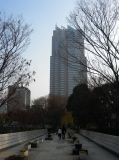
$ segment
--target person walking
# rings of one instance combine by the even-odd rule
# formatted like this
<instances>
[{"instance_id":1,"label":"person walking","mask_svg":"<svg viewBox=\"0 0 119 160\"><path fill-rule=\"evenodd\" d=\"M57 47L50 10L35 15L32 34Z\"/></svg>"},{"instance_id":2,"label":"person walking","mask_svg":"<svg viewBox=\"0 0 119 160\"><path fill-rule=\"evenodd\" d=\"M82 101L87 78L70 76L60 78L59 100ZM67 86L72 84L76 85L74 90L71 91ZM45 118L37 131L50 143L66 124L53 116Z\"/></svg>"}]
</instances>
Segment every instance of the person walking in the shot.
<instances>
[{"instance_id":1,"label":"person walking","mask_svg":"<svg viewBox=\"0 0 119 160\"><path fill-rule=\"evenodd\" d=\"M66 139L65 138L66 129L63 125L62 130L62 139Z\"/></svg>"},{"instance_id":2,"label":"person walking","mask_svg":"<svg viewBox=\"0 0 119 160\"><path fill-rule=\"evenodd\" d=\"M58 134L59 140L61 139L62 131L60 127L58 130Z\"/></svg>"}]
</instances>

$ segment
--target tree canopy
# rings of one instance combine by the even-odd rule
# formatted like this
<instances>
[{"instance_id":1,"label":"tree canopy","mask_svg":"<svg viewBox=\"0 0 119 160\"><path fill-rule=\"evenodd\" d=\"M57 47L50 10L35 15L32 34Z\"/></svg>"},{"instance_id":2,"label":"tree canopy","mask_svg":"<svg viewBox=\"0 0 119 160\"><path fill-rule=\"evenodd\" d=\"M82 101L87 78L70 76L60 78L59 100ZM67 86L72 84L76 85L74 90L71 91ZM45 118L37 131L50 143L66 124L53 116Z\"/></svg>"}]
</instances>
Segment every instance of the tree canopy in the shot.
<instances>
[{"instance_id":1,"label":"tree canopy","mask_svg":"<svg viewBox=\"0 0 119 160\"><path fill-rule=\"evenodd\" d=\"M31 61L27 61L26 59L22 58L22 56L21 54L25 51L28 46L30 42L30 35L32 32L31 26L25 23L23 17L21 16L13 17L12 15L7 17L5 17L2 13L0 16L0 96L2 100L2 102L0 105L1 107L12 95L7 96L7 90L9 86L12 86L17 87L20 85L28 86L30 82L34 80L33 77L35 73L35 71L31 72L30 70L29 72L29 66L31 65Z\"/></svg>"},{"instance_id":2,"label":"tree canopy","mask_svg":"<svg viewBox=\"0 0 119 160\"><path fill-rule=\"evenodd\" d=\"M84 49L87 56L87 64L88 72L90 72L89 76L102 79L102 83L107 82L112 83L116 81L118 85L118 90L119 88L119 78L118 74L119 70L118 71L119 65L119 37L117 33L119 32L118 24L119 20L118 18L119 16L119 1L117 0L89 0L91 1L83 0L78 0L75 7L74 11L71 12L68 18L68 20L69 24L75 28L78 34L82 36L84 39ZM72 39L76 42L77 42L77 46L81 46L82 44L81 42L76 39ZM70 54L70 56L74 58L74 55ZM82 65L86 65L79 60Z\"/></svg>"}]
</instances>

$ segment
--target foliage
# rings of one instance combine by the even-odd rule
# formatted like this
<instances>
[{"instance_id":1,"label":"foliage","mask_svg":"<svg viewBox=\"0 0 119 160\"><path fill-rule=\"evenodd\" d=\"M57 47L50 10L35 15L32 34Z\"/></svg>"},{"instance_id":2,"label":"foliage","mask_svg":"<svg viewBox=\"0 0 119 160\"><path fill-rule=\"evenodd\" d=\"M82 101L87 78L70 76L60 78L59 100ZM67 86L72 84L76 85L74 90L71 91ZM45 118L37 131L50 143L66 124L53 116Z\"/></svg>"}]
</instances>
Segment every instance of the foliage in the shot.
<instances>
[{"instance_id":1,"label":"foliage","mask_svg":"<svg viewBox=\"0 0 119 160\"><path fill-rule=\"evenodd\" d=\"M89 116L88 112L89 112L87 105L88 106L90 95L90 91L87 86L86 84L80 84L82 85L77 85L73 90L73 92L68 99L67 106L66 106L68 111L72 111L72 114L74 118L74 123L78 125L80 122L80 125L84 126L84 128L87 123L88 122L89 124Z\"/></svg>"},{"instance_id":2,"label":"foliage","mask_svg":"<svg viewBox=\"0 0 119 160\"><path fill-rule=\"evenodd\" d=\"M73 124L73 120L72 113L70 112L66 112L66 113L62 118L62 124L69 125L69 124Z\"/></svg>"},{"instance_id":3,"label":"foliage","mask_svg":"<svg viewBox=\"0 0 119 160\"><path fill-rule=\"evenodd\" d=\"M20 152L25 152L29 150L26 149L21 149Z\"/></svg>"},{"instance_id":4,"label":"foliage","mask_svg":"<svg viewBox=\"0 0 119 160\"><path fill-rule=\"evenodd\" d=\"M48 109L46 109L48 105L48 99L46 95L45 97L41 97L33 100L32 103L32 111L34 112L35 116L34 118L37 120L34 120L38 123L40 123L41 127L44 128L46 121L46 110Z\"/></svg>"},{"instance_id":5,"label":"foliage","mask_svg":"<svg viewBox=\"0 0 119 160\"><path fill-rule=\"evenodd\" d=\"M65 104L66 106L66 99L60 96L53 95L49 95L48 100L47 115L47 124L51 125L53 128L57 128L57 125L58 127L61 123L61 120L64 115L65 115L66 111Z\"/></svg>"},{"instance_id":6,"label":"foliage","mask_svg":"<svg viewBox=\"0 0 119 160\"><path fill-rule=\"evenodd\" d=\"M28 142L31 144L36 144L36 142Z\"/></svg>"},{"instance_id":7,"label":"foliage","mask_svg":"<svg viewBox=\"0 0 119 160\"><path fill-rule=\"evenodd\" d=\"M34 142L38 142L40 140L36 139L38 140L34 140Z\"/></svg>"},{"instance_id":8,"label":"foliage","mask_svg":"<svg viewBox=\"0 0 119 160\"><path fill-rule=\"evenodd\" d=\"M82 48L87 58L87 64L83 63L83 60L79 59L77 59L77 56L67 51L68 59L67 58L68 63L75 63L77 68L77 64L80 64L85 67L87 66L88 80L88 85L89 85L91 89L100 87L105 84L110 84L110 87L114 89L112 90L117 93L119 91L119 38L117 34L119 31L118 22L119 24L119 18L118 20L119 14L118 10L119 8L119 1L117 0L89 0L91 1L83 0L78 0L75 8L70 14L68 18L67 18L69 25L73 27L78 35L77 37L73 36L71 36L73 42L77 43L77 48ZM104 103L100 105L101 109L105 104L104 110L106 109L106 105L108 105L108 112L112 110L119 113L118 100L117 101L117 105L115 102L115 105L109 103L109 102L114 100L116 103L116 99L118 99L118 93L115 98L115 94L109 95L109 93L106 93L106 87L105 89L105 93L101 92L99 93L103 95L100 97L104 100L105 99ZM84 46L81 40L76 38L81 36L84 40ZM98 105L96 109L100 110ZM107 115L107 113L105 113L105 118ZM72 97L71 95L70 100Z\"/></svg>"},{"instance_id":9,"label":"foliage","mask_svg":"<svg viewBox=\"0 0 119 160\"><path fill-rule=\"evenodd\" d=\"M32 144L29 142L25 144L23 145L25 146Z\"/></svg>"},{"instance_id":10,"label":"foliage","mask_svg":"<svg viewBox=\"0 0 119 160\"><path fill-rule=\"evenodd\" d=\"M118 112L119 96L119 92L117 88L116 90L116 82L112 84L114 85L108 83L103 85L100 87L96 87L92 92L92 102L91 109L92 117L94 118L93 121L96 120L94 121L98 124L98 128L102 128L104 130L106 128L119 127L115 120L119 119L118 118Z\"/></svg>"},{"instance_id":11,"label":"foliage","mask_svg":"<svg viewBox=\"0 0 119 160\"><path fill-rule=\"evenodd\" d=\"M116 136L118 134L116 130L118 130L119 126L118 124L119 120L119 116L118 112L115 111L114 106L115 108L118 106L119 102L119 95L118 90L115 90L115 87L112 86L117 84L116 83L116 82L113 85L109 83L105 84L100 87L97 87L92 90L86 89L86 86L82 85L79 85L74 88L74 92L73 93L69 98L67 104L67 109L71 111L72 111L75 125L77 125L86 129L94 129L104 133L109 132L107 133L114 134L115 132ZM113 95L114 93L114 97Z\"/></svg>"},{"instance_id":12,"label":"foliage","mask_svg":"<svg viewBox=\"0 0 119 160\"><path fill-rule=\"evenodd\" d=\"M8 132L15 132L37 129L46 127L50 125L51 126L56 129L61 123L63 115L64 116L66 112L65 104L66 106L66 101L64 98L57 96L51 96L51 95L46 99L45 100L46 104L45 108L44 105L39 105L39 103L36 104L38 105L32 105L32 107L27 109L27 110L22 111L24 110L17 109L16 112L10 113L9 112L10 116L7 116L7 124L11 126L12 127L5 128L9 130L7 132L7 130L3 133ZM2 127L1 130L2 131L3 131ZM38 99L40 99L39 97ZM42 97L41 98L42 100Z\"/></svg>"},{"instance_id":13,"label":"foliage","mask_svg":"<svg viewBox=\"0 0 119 160\"><path fill-rule=\"evenodd\" d=\"M19 158L22 157L20 158L25 157L27 156L23 155L17 155L13 154L15 155L11 155L7 158Z\"/></svg>"},{"instance_id":14,"label":"foliage","mask_svg":"<svg viewBox=\"0 0 119 160\"><path fill-rule=\"evenodd\" d=\"M41 98L34 99L32 102L33 106L41 106L41 108L46 108L47 104L47 97L39 97Z\"/></svg>"}]
</instances>

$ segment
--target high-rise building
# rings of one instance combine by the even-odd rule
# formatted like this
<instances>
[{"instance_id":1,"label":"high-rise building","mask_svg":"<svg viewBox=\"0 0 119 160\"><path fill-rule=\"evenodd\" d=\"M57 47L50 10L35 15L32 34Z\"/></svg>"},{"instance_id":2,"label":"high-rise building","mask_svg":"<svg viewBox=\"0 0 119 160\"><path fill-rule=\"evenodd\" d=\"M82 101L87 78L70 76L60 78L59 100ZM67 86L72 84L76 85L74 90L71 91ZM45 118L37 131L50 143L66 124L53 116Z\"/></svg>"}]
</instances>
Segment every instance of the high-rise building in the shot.
<instances>
[{"instance_id":1,"label":"high-rise building","mask_svg":"<svg viewBox=\"0 0 119 160\"><path fill-rule=\"evenodd\" d=\"M52 42L52 54L50 58L50 94L63 96L64 97L68 97L72 92L74 87L78 84L83 83L87 83L87 62L86 58L84 54L84 40L81 34L76 30L69 26L68 25L67 29L63 27L61 29L56 26L55 30L53 31Z\"/></svg>"},{"instance_id":2,"label":"high-rise building","mask_svg":"<svg viewBox=\"0 0 119 160\"><path fill-rule=\"evenodd\" d=\"M24 87L19 87L9 86L8 91L8 98L9 96L7 103L7 108L8 112L11 111L18 110L16 109L24 110L28 108L30 108L30 90L28 88Z\"/></svg>"},{"instance_id":3,"label":"high-rise building","mask_svg":"<svg viewBox=\"0 0 119 160\"><path fill-rule=\"evenodd\" d=\"M7 112L7 104L5 100L4 99L0 99L0 114L8 113ZM2 104L3 102L3 106Z\"/></svg>"}]
</instances>

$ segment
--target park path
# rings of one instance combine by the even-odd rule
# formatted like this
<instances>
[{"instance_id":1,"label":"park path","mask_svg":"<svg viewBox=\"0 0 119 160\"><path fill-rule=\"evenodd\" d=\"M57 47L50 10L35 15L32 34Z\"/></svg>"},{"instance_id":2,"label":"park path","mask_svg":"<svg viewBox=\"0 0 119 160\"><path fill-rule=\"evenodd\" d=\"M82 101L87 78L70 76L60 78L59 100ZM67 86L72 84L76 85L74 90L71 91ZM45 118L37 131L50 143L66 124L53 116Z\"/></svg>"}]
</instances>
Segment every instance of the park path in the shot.
<instances>
[{"instance_id":1,"label":"park path","mask_svg":"<svg viewBox=\"0 0 119 160\"><path fill-rule=\"evenodd\" d=\"M53 140L45 140L45 137L46 136L42 136L42 137L44 140L43 142L39 143L38 147L36 148L31 148L29 151L29 153L28 160L80 160L78 159L85 160L119 160L119 158L114 155L108 151L102 148L96 144L84 137L79 134L75 134L75 135L78 139L80 143L82 143L83 148L88 149L89 154L88 155L81 153L79 154L81 155L74 155L72 154L72 150L75 148L73 142L71 138L70 140L66 134L66 140L59 140L57 135L55 133L53 136ZM14 147L0 152L0 160L4 160L5 158L6 157L12 154L18 154L19 150L23 148L24 144L20 144L20 145Z\"/></svg>"}]
</instances>

